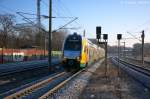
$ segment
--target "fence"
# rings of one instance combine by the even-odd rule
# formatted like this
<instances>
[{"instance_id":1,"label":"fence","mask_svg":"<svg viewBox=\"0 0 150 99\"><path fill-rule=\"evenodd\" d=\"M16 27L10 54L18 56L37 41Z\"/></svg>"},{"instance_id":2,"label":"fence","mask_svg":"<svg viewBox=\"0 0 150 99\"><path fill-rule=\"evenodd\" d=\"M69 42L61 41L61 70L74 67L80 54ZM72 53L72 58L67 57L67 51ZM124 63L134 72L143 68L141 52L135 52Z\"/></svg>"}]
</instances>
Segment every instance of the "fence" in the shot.
<instances>
[{"instance_id":1,"label":"fence","mask_svg":"<svg viewBox=\"0 0 150 99\"><path fill-rule=\"evenodd\" d=\"M40 60L47 59L48 57L48 52L47 50L43 50L35 49L36 48L32 49L10 49L0 48L0 63L4 63L15 62L25 61ZM52 51L52 57L61 57L61 51Z\"/></svg>"}]
</instances>

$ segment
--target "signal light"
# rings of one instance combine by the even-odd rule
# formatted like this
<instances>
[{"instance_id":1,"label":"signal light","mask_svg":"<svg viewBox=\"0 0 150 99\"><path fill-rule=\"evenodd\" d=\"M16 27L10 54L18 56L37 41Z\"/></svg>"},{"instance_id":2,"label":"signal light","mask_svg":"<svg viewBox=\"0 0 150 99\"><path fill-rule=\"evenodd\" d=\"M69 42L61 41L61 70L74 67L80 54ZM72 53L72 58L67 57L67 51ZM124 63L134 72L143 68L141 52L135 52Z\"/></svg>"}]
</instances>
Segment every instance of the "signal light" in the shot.
<instances>
[{"instance_id":1,"label":"signal light","mask_svg":"<svg viewBox=\"0 0 150 99\"><path fill-rule=\"evenodd\" d=\"M101 34L101 27L96 27L96 34Z\"/></svg>"},{"instance_id":2,"label":"signal light","mask_svg":"<svg viewBox=\"0 0 150 99\"><path fill-rule=\"evenodd\" d=\"M108 39L108 34L103 34L103 39L106 40Z\"/></svg>"},{"instance_id":3,"label":"signal light","mask_svg":"<svg viewBox=\"0 0 150 99\"><path fill-rule=\"evenodd\" d=\"M97 28L96 26L96 31L97 39L101 39L101 27L99 25Z\"/></svg>"},{"instance_id":4,"label":"signal light","mask_svg":"<svg viewBox=\"0 0 150 99\"><path fill-rule=\"evenodd\" d=\"M97 39L101 39L101 36L99 35L97 35Z\"/></svg>"},{"instance_id":5,"label":"signal light","mask_svg":"<svg viewBox=\"0 0 150 99\"><path fill-rule=\"evenodd\" d=\"M122 39L122 34L117 34L117 38L118 40Z\"/></svg>"}]
</instances>

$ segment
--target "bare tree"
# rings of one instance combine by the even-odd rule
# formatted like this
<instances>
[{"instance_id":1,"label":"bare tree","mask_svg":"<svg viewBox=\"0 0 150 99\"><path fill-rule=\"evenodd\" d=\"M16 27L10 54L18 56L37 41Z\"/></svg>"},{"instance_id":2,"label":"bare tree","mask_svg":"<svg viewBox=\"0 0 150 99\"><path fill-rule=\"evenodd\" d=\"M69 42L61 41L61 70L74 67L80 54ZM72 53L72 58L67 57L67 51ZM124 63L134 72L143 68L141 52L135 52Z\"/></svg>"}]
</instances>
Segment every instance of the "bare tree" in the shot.
<instances>
[{"instance_id":1,"label":"bare tree","mask_svg":"<svg viewBox=\"0 0 150 99\"><path fill-rule=\"evenodd\" d=\"M57 50L58 51L62 50L62 47L65 39L68 34L68 31L64 30L60 30L62 31L54 32L53 31L52 38L52 50Z\"/></svg>"},{"instance_id":2,"label":"bare tree","mask_svg":"<svg viewBox=\"0 0 150 99\"><path fill-rule=\"evenodd\" d=\"M39 47L40 49L44 49L45 47L45 42L46 44L45 40L48 32L44 29L44 25L43 27L42 25L40 30L37 30L35 37L35 45Z\"/></svg>"},{"instance_id":3,"label":"bare tree","mask_svg":"<svg viewBox=\"0 0 150 99\"><path fill-rule=\"evenodd\" d=\"M44 33L45 33L41 28L40 31L38 29L36 24L34 25L29 23L27 24L20 24L16 26L17 34L18 34L17 37L19 41L20 39L20 44L19 45L20 47L25 46L37 46L39 48L44 48L44 43L43 45L44 39ZM17 41L16 43L18 43Z\"/></svg>"},{"instance_id":4,"label":"bare tree","mask_svg":"<svg viewBox=\"0 0 150 99\"><path fill-rule=\"evenodd\" d=\"M11 44L9 44L9 37L13 35L14 29L13 27L15 23L15 16L10 14L0 14L0 39L1 43L0 41L0 47L7 47L5 48L10 47Z\"/></svg>"}]
</instances>

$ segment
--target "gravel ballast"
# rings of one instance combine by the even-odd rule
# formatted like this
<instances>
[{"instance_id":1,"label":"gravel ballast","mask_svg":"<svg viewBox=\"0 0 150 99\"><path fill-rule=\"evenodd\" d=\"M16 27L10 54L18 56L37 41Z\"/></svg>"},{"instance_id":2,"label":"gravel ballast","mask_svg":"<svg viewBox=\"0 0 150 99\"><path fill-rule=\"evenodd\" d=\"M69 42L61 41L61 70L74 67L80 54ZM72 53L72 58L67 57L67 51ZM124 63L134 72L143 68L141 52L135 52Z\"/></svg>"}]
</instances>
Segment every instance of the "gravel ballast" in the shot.
<instances>
[{"instance_id":1,"label":"gravel ballast","mask_svg":"<svg viewBox=\"0 0 150 99\"><path fill-rule=\"evenodd\" d=\"M84 71L76 77L74 78L62 88L56 92L51 96L50 95L49 99L78 99L78 98L87 84L88 84L88 82L92 74L93 73L95 72L98 67L99 67L103 60L100 61L96 63L92 66L88 66L90 67Z\"/></svg>"},{"instance_id":2,"label":"gravel ballast","mask_svg":"<svg viewBox=\"0 0 150 99\"><path fill-rule=\"evenodd\" d=\"M49 97L49 99L150 99L150 91L141 84L136 81L128 75L125 72L121 71L121 75L118 75L118 71L117 67L112 64L110 60L108 60L107 71L105 65L105 64L102 60L92 65L83 72L74 78L66 84L60 89Z\"/></svg>"}]
</instances>

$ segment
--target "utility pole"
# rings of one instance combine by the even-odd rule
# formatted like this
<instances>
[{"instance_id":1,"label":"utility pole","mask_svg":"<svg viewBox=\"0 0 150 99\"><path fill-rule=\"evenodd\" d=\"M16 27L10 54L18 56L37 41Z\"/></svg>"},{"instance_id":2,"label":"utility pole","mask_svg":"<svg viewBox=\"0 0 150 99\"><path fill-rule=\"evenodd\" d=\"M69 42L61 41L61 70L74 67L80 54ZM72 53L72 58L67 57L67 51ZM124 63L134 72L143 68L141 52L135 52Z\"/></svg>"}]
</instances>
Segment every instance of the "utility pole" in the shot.
<instances>
[{"instance_id":1,"label":"utility pole","mask_svg":"<svg viewBox=\"0 0 150 99\"><path fill-rule=\"evenodd\" d=\"M41 0L37 0L37 22L38 28L38 32L40 32L41 21L40 14L40 4Z\"/></svg>"},{"instance_id":2,"label":"utility pole","mask_svg":"<svg viewBox=\"0 0 150 99\"><path fill-rule=\"evenodd\" d=\"M40 35L39 40L39 45L41 50L42 48L43 43L42 42L43 34L41 34L41 14L40 9L41 5L40 4L41 0L37 0L37 20L38 32L36 32Z\"/></svg>"},{"instance_id":3,"label":"utility pole","mask_svg":"<svg viewBox=\"0 0 150 99\"><path fill-rule=\"evenodd\" d=\"M51 65L51 39L52 25L52 0L49 0L49 42L48 46L49 44L48 49L49 50L48 53L49 51L48 56L49 70L52 71L53 71L53 67Z\"/></svg>"},{"instance_id":4,"label":"utility pole","mask_svg":"<svg viewBox=\"0 0 150 99\"><path fill-rule=\"evenodd\" d=\"M144 40L145 36L144 31L143 29L141 37L142 39L142 64L144 64Z\"/></svg>"}]
</instances>

